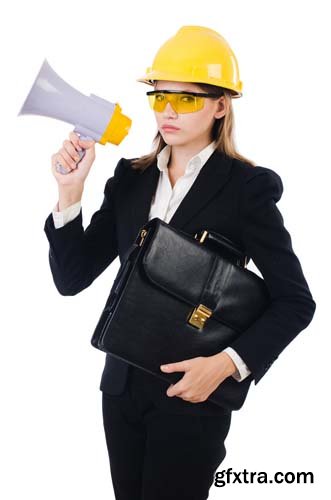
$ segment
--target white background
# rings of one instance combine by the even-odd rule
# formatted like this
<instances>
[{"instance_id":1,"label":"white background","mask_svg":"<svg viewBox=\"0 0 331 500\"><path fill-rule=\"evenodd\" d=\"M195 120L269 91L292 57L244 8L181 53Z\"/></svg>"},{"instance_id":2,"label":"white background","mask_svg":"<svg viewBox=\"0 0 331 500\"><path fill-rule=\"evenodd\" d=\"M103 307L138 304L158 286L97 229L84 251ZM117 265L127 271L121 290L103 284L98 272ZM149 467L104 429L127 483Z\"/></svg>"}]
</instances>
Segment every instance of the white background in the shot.
<instances>
[{"instance_id":1,"label":"white background","mask_svg":"<svg viewBox=\"0 0 331 500\"><path fill-rule=\"evenodd\" d=\"M330 246L326 245L330 226L330 54L328 2L287 1L183 2L51 2L31 0L6 4L1 17L1 205L1 293L2 297L0 367L1 400L0 447L1 470L0 494L3 499L89 499L108 500L113 498L106 445L102 428L101 393L98 388L105 355L91 346L90 339L119 266L117 258L88 289L73 297L60 296L53 283L48 261L48 242L42 226L57 200L57 186L51 172L51 155L58 150L73 127L69 124L45 117L17 115L45 58L63 79L84 94L93 93L112 102L119 102L123 110L133 121L130 133L120 145L96 146L97 157L86 183L83 199L83 220L85 228L102 201L104 185L121 157L137 157L150 151L156 127L145 93L150 87L136 81L150 64L158 48L183 25L195 24L213 28L227 39L238 58L244 97L233 101L236 121L236 143L240 152L260 165L272 168L281 175L284 185L283 197L278 204L317 305L313 322L286 349L257 386L252 385L243 409L233 413L231 428L226 442L227 455L219 469L277 472L313 471L315 484L232 484L221 488L211 487L209 499L278 499L282 494L304 499L328 497L329 480L330 412L329 365L330 343L329 312Z\"/></svg>"}]
</instances>

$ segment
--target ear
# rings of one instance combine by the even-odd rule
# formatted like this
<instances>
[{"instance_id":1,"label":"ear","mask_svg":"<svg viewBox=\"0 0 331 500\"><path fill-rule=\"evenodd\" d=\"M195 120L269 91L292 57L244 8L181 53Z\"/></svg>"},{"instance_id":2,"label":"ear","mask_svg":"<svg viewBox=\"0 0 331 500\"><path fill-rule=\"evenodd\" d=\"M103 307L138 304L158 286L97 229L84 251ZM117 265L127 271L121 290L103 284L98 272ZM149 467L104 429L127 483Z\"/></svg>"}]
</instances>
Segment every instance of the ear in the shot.
<instances>
[{"instance_id":1,"label":"ear","mask_svg":"<svg viewBox=\"0 0 331 500\"><path fill-rule=\"evenodd\" d=\"M216 101L217 105L216 110L214 114L214 118L218 119L222 117L226 114L226 104L224 96L222 96Z\"/></svg>"}]
</instances>

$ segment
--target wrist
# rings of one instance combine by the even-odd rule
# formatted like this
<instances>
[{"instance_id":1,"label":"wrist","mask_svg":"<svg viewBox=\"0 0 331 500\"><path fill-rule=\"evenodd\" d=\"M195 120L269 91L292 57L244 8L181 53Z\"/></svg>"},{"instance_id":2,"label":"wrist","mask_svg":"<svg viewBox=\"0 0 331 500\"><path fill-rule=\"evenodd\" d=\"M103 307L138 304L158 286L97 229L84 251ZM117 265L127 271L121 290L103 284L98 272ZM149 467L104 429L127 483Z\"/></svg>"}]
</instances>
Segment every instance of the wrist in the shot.
<instances>
[{"instance_id":1,"label":"wrist","mask_svg":"<svg viewBox=\"0 0 331 500\"><path fill-rule=\"evenodd\" d=\"M60 211L79 201L81 201L84 186L78 186L80 187L75 186L75 188L70 187L66 186L67 187L61 187L59 190L59 199L58 203L59 209Z\"/></svg>"},{"instance_id":2,"label":"wrist","mask_svg":"<svg viewBox=\"0 0 331 500\"><path fill-rule=\"evenodd\" d=\"M222 371L226 373L228 375L226 376L231 376L235 374L237 372L238 374L238 370L236 365L228 353L223 351L221 352L216 354L215 356L218 360L219 363L222 368Z\"/></svg>"}]
</instances>

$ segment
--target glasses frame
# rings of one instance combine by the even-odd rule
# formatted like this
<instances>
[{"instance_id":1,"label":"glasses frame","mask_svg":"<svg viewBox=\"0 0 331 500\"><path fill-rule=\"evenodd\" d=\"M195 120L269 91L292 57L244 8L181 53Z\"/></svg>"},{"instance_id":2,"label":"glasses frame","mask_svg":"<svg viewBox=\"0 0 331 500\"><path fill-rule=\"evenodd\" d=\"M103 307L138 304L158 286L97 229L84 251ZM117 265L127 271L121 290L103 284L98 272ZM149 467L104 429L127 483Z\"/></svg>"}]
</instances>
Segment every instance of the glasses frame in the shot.
<instances>
[{"instance_id":1,"label":"glasses frame","mask_svg":"<svg viewBox=\"0 0 331 500\"><path fill-rule=\"evenodd\" d=\"M153 90L155 91L150 91L146 92L146 95L152 95L162 93L169 94L173 93L180 94L186 94L195 96L206 97L210 97L208 98L215 97L220 97L224 95L224 92L223 92L219 94L208 93L204 93L189 91L181 91L161 90Z\"/></svg>"},{"instance_id":2,"label":"glasses frame","mask_svg":"<svg viewBox=\"0 0 331 500\"><path fill-rule=\"evenodd\" d=\"M190 96L196 96L202 98L216 98L220 97L224 95L224 92L216 93L218 94L212 93L204 93L191 91L173 90L152 90L154 91L150 91L146 92L146 95L149 96L160 94L178 94ZM203 102L201 106L197 109L191 111L187 111L187 113L194 112L198 111L203 108ZM171 102L170 101L166 99L165 102L163 109L158 112L163 112L167 104L167 102ZM155 110L154 106L152 106L151 101L150 99L150 104L153 110ZM177 109L174 108L175 111L178 112ZM174 107L172 103L170 104ZM186 113L186 111L183 112Z\"/></svg>"}]
</instances>

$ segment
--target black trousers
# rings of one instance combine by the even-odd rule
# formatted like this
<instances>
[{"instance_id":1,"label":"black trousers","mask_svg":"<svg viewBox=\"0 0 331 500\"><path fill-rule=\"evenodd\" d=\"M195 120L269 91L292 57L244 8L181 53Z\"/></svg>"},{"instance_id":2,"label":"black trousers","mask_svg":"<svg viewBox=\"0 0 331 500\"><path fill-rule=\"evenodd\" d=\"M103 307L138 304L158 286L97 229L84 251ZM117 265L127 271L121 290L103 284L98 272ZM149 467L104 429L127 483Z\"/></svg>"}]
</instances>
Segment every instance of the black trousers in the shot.
<instances>
[{"instance_id":1,"label":"black trousers","mask_svg":"<svg viewBox=\"0 0 331 500\"><path fill-rule=\"evenodd\" d=\"M170 411L157 404L160 389L165 392L168 386L144 371L131 366L129 378L123 393L119 395L112 395L102 392L102 408L104 428L109 458L111 476L116 500L207 500L209 490L213 483L216 470L226 456L224 441L230 428L231 412L226 412L222 415L212 415L201 412L196 414L174 409ZM200 403L185 402L187 408L190 404L204 406Z\"/></svg>"}]
</instances>

